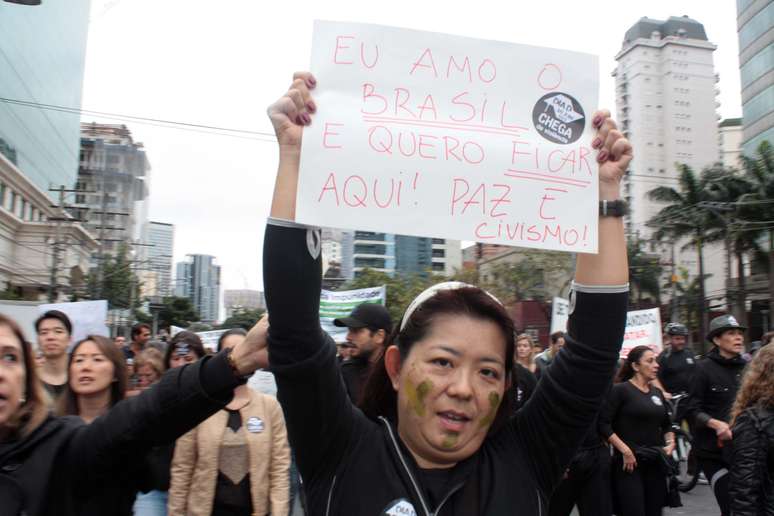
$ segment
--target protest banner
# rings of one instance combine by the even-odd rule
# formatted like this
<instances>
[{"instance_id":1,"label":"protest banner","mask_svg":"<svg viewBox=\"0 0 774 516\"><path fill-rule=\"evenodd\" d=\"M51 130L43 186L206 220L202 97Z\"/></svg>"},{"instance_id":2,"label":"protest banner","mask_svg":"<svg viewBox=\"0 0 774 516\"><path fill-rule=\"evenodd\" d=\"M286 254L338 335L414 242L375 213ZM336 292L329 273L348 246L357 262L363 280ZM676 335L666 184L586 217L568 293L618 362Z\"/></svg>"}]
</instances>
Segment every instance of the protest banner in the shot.
<instances>
[{"instance_id":1,"label":"protest banner","mask_svg":"<svg viewBox=\"0 0 774 516\"><path fill-rule=\"evenodd\" d=\"M626 358L630 350L636 346L641 345L648 345L658 355L663 349L661 326L660 312L658 308L633 311L627 312L627 322L624 336L624 340L620 355L622 359Z\"/></svg>"},{"instance_id":2,"label":"protest banner","mask_svg":"<svg viewBox=\"0 0 774 516\"><path fill-rule=\"evenodd\" d=\"M311 67L319 86L312 92L319 106L311 125L304 129L296 214L298 222L326 226L578 252L597 252L598 172L591 144L593 129L590 121L598 101L598 58L582 53L372 25L316 21L313 41Z\"/></svg>"},{"instance_id":3,"label":"protest banner","mask_svg":"<svg viewBox=\"0 0 774 516\"><path fill-rule=\"evenodd\" d=\"M375 303L384 305L386 301L386 286L375 287L344 291L336 291L322 290L320 304L320 322L322 329L332 336L335 342L339 343L346 341L347 328L341 328L333 325L333 319L347 317L355 307L363 303Z\"/></svg>"},{"instance_id":4,"label":"protest banner","mask_svg":"<svg viewBox=\"0 0 774 516\"><path fill-rule=\"evenodd\" d=\"M73 329L71 337L71 343L76 343L89 335L96 335L110 337L110 332L106 323L108 312L108 304L106 300L97 300L95 301L83 301L63 303L44 304L38 305L38 313L42 314L50 310L58 310L66 314L71 321Z\"/></svg>"},{"instance_id":5,"label":"protest banner","mask_svg":"<svg viewBox=\"0 0 774 516\"><path fill-rule=\"evenodd\" d=\"M551 319L550 334L558 331L567 332L567 323L569 315L569 301L565 299L554 296L552 304L552 315Z\"/></svg>"}]
</instances>

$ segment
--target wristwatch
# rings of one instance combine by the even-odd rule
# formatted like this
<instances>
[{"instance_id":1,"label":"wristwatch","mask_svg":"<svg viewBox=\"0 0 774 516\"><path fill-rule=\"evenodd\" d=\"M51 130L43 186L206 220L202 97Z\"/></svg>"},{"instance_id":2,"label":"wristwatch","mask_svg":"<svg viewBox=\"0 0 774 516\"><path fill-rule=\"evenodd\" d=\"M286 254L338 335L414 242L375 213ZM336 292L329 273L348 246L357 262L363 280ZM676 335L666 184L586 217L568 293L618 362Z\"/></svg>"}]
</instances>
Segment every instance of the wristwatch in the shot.
<instances>
[{"instance_id":1,"label":"wristwatch","mask_svg":"<svg viewBox=\"0 0 774 516\"><path fill-rule=\"evenodd\" d=\"M614 201L602 200L599 203L599 215L602 217L622 217L628 214L629 210L628 202L619 199Z\"/></svg>"},{"instance_id":2,"label":"wristwatch","mask_svg":"<svg viewBox=\"0 0 774 516\"><path fill-rule=\"evenodd\" d=\"M253 375L251 374L241 375L238 370L237 366L232 353L234 348L227 348L225 351L227 363L228 363L235 377L241 381L245 382Z\"/></svg>"}]
</instances>

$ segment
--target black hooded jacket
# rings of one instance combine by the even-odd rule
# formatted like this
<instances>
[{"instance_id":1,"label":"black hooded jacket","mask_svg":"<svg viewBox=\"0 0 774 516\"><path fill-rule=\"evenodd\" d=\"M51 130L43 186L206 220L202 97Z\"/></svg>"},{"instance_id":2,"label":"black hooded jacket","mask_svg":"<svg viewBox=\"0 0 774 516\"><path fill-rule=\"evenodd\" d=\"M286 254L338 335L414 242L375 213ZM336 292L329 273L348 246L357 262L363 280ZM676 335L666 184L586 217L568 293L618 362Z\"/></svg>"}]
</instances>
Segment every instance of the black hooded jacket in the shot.
<instances>
[{"instance_id":1,"label":"black hooded jacket","mask_svg":"<svg viewBox=\"0 0 774 516\"><path fill-rule=\"evenodd\" d=\"M716 432L706 425L710 418L728 422L730 415L730 410L739 387L743 370L747 363L741 355L730 359L722 357L717 347L713 347L697 364L691 385L690 394L686 409L686 417L693 423L694 439L694 445L698 450L699 456L718 457L723 449L718 445Z\"/></svg>"},{"instance_id":2,"label":"black hooded jacket","mask_svg":"<svg viewBox=\"0 0 774 516\"><path fill-rule=\"evenodd\" d=\"M731 478L730 495L732 502L732 515L737 516L774 516L774 412L771 408L753 407L745 410L737 418L733 428L733 456L730 471Z\"/></svg>"},{"instance_id":3,"label":"black hooded jacket","mask_svg":"<svg viewBox=\"0 0 774 516\"><path fill-rule=\"evenodd\" d=\"M275 219L267 226L264 247L264 277L268 310L271 315L269 334L269 358L278 386L278 398L285 412L289 438L305 486L310 516L335 515L381 516L386 515L495 516L518 513L525 516L546 514L547 500L594 420L610 384L623 336L627 303L626 288L578 287L572 297L574 305L566 345L550 366L526 406L498 431L490 433L477 453L444 472L445 478L437 478L438 469L421 471L402 443L393 421L369 419L349 401L336 364L334 347L319 325L319 306L321 277L319 231Z\"/></svg>"},{"instance_id":4,"label":"black hooded jacket","mask_svg":"<svg viewBox=\"0 0 774 516\"><path fill-rule=\"evenodd\" d=\"M50 417L29 435L22 439L0 442L0 513L4 516L78 516L131 515L131 504L136 492L136 473L144 464L146 455L153 446L170 443L225 406L233 396L233 390L239 383L228 364L225 355L207 357L194 364L168 371L156 385L139 395L119 402L106 414L87 425L77 416Z\"/></svg>"}]
</instances>

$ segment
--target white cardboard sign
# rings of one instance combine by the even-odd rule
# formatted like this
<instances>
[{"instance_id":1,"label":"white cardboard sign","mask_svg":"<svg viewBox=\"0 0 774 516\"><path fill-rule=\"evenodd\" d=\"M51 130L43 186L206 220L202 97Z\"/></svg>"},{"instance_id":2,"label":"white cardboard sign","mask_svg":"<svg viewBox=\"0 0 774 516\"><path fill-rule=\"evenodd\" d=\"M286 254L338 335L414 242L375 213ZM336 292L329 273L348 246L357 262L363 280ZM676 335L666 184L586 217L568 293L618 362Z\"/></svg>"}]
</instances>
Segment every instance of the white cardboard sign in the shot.
<instances>
[{"instance_id":1,"label":"white cardboard sign","mask_svg":"<svg viewBox=\"0 0 774 516\"><path fill-rule=\"evenodd\" d=\"M660 310L656 308L628 312L623 345L620 354L620 358L625 359L632 348L641 345L648 345L657 355L662 351L663 347L661 328Z\"/></svg>"},{"instance_id":2,"label":"white cardboard sign","mask_svg":"<svg viewBox=\"0 0 774 516\"><path fill-rule=\"evenodd\" d=\"M569 300L557 297L554 297L552 304L552 316L551 320L550 333L558 331L566 332L569 315L570 305Z\"/></svg>"},{"instance_id":3,"label":"white cardboard sign","mask_svg":"<svg viewBox=\"0 0 774 516\"><path fill-rule=\"evenodd\" d=\"M597 252L598 172L591 144L593 131L591 121L598 99L598 58L582 53L372 25L317 21L314 30L311 68L319 84L313 94L319 110L304 132L297 203L297 220L308 224L579 252Z\"/></svg>"}]
</instances>

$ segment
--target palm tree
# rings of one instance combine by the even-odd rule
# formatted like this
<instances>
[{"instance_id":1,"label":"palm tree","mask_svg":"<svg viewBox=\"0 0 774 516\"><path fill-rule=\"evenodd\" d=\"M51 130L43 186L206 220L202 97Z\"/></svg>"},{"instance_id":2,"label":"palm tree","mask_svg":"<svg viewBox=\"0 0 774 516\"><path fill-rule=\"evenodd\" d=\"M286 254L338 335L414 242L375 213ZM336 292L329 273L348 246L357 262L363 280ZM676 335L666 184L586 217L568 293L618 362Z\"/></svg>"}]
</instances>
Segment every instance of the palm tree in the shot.
<instances>
[{"instance_id":1,"label":"palm tree","mask_svg":"<svg viewBox=\"0 0 774 516\"><path fill-rule=\"evenodd\" d=\"M630 304L635 305L635 300L637 308L642 308L643 299L646 294L650 295L656 304L656 306L660 306L660 285L659 280L662 274L662 270L658 255L648 254L643 250L645 242L637 237L630 239L627 243L627 247L629 267L629 274L630 282L632 287L630 291Z\"/></svg>"},{"instance_id":2,"label":"palm tree","mask_svg":"<svg viewBox=\"0 0 774 516\"><path fill-rule=\"evenodd\" d=\"M699 206L699 203L709 200L704 182L694 172L692 168L681 163L678 167L679 173L679 190L668 186L659 186L649 191L647 195L650 200L666 204L657 214L648 221L647 225L657 229L653 234L653 238L659 241L670 240L674 243L678 239L687 238L688 242L684 245L683 249L694 247L698 255L699 275L698 311L701 315L699 322L700 335L704 335L707 323L704 259L703 258L704 236L707 228L711 226L710 216L707 210Z\"/></svg>"},{"instance_id":3,"label":"palm tree","mask_svg":"<svg viewBox=\"0 0 774 516\"><path fill-rule=\"evenodd\" d=\"M756 157L742 156L741 160L746 176L752 184L752 191L740 197L740 215L744 220L740 222L740 231L755 231L768 232L768 260L769 300L770 306L774 306L774 221L774 179L774 151L769 141L764 141L759 144Z\"/></svg>"}]
</instances>

